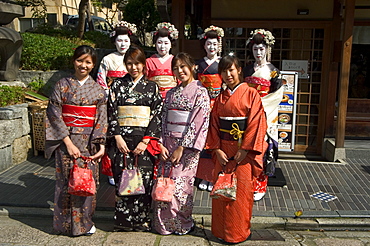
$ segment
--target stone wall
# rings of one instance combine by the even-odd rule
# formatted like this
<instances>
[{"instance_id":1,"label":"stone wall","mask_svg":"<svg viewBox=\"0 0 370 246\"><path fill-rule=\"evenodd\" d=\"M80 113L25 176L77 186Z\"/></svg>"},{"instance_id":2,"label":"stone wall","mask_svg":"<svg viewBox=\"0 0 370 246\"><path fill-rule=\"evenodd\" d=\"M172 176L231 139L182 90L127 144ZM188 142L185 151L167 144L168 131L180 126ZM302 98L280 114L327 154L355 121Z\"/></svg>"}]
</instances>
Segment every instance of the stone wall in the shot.
<instances>
[{"instance_id":1,"label":"stone wall","mask_svg":"<svg viewBox=\"0 0 370 246\"><path fill-rule=\"evenodd\" d=\"M4 170L9 167L20 163L26 161L28 157L32 154L32 143L30 134L31 130L29 118L28 107L28 103L21 104L15 105L0 108L0 166L0 171Z\"/></svg>"}]
</instances>

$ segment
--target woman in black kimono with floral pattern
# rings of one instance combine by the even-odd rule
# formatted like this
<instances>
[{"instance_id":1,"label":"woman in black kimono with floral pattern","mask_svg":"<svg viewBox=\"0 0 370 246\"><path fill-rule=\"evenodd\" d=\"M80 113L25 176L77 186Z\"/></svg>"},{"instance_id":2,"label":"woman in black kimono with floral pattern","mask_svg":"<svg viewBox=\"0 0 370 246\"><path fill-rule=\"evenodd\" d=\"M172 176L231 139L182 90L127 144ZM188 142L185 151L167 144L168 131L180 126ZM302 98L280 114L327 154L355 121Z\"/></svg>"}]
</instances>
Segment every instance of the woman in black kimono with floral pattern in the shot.
<instances>
[{"instance_id":1,"label":"woman in black kimono with floral pattern","mask_svg":"<svg viewBox=\"0 0 370 246\"><path fill-rule=\"evenodd\" d=\"M108 154L112 161L112 167L117 190L125 160L128 168L132 169L136 158L143 180L146 192L142 195L120 196L116 193L115 224L115 230L132 231L147 231L151 230L151 222L149 215L151 200L151 191L153 183L153 168L154 158L152 152L154 144L160 136L161 128L162 99L159 93L159 89L156 83L146 79L144 75L146 60L144 52L139 47L131 47L127 52L124 59L128 74L122 78L116 79L111 86L108 99L108 120L109 124L108 133ZM138 112L130 119L124 111L128 108L133 108ZM140 117L140 120L134 118Z\"/></svg>"}]
</instances>

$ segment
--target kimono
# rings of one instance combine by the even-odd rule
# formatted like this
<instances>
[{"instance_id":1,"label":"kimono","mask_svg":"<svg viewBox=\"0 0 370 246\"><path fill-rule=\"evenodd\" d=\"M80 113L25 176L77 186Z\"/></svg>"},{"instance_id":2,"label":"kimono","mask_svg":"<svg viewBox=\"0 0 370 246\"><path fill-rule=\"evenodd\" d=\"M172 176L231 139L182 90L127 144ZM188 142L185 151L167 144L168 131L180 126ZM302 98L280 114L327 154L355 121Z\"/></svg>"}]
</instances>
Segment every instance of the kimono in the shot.
<instances>
[{"instance_id":1,"label":"kimono","mask_svg":"<svg viewBox=\"0 0 370 246\"><path fill-rule=\"evenodd\" d=\"M123 60L125 55L118 52L113 52L103 57L98 70L97 79L97 83L101 85L107 92L108 94L108 89L115 78L119 78L123 77L127 74L127 70Z\"/></svg>"},{"instance_id":2,"label":"kimono","mask_svg":"<svg viewBox=\"0 0 370 246\"><path fill-rule=\"evenodd\" d=\"M159 89L155 82L146 80L144 76L135 82L128 73L125 77L115 80L110 89L110 93L108 97L108 120L109 124L108 133L108 155L112 161L112 169L117 189L114 221L116 230L133 231L150 231L151 221L149 217L150 206L152 201L151 196L151 191L153 183L153 157L146 148L144 154L135 156L133 153L124 154L119 151L114 136L121 135L131 151L135 149L139 142L144 138L155 139L159 139L161 130L162 99L159 93ZM124 168L126 163L128 169L132 169L135 161L137 161L138 167L142 175L145 188L145 194L128 196L118 196L118 188L123 168ZM121 124L120 121L121 117L127 117L127 115L120 115L119 111L121 106L133 106L137 108L143 107L149 109L148 124L141 125L134 122Z\"/></svg>"},{"instance_id":3,"label":"kimono","mask_svg":"<svg viewBox=\"0 0 370 246\"><path fill-rule=\"evenodd\" d=\"M106 137L107 127L106 95L104 89L94 81L90 76L82 86L75 77L71 76L62 79L55 84L54 90L51 95L48 107L46 111L47 115L46 120L46 140L45 153L48 158L55 152L56 183L55 188L53 225L54 231L75 236L82 235L89 231L94 224L92 220L96 205L96 195L87 197L71 195L67 192L70 170L73 165L73 161L68 152L66 146L62 141L65 137L69 136L74 145L80 150L82 156L92 156L99 150L100 144L104 145ZM96 106L96 115L92 127L76 126L67 126L63 119L64 114L62 109L63 105L88 106L86 105ZM95 182L98 188L99 182L99 167L98 163L90 162L87 167L92 170ZM79 157L76 163L81 166L83 162Z\"/></svg>"},{"instance_id":4,"label":"kimono","mask_svg":"<svg viewBox=\"0 0 370 246\"><path fill-rule=\"evenodd\" d=\"M207 88L208 94L210 98L211 106L210 110L211 110L215 100L218 95L220 94L221 90L222 81L221 77L218 73L218 63L220 59L216 61L209 65L204 58L196 61L197 69L197 74L198 78L202 83L203 86ZM196 176L197 178L211 182L213 181L214 169L214 164L211 158L210 152L206 150L202 150L200 158L198 168Z\"/></svg>"},{"instance_id":5,"label":"kimono","mask_svg":"<svg viewBox=\"0 0 370 246\"><path fill-rule=\"evenodd\" d=\"M250 87L255 88L260 95L266 114L268 127L266 140L269 144L269 148L266 154L264 162L264 166L271 162L276 163L278 158L278 108L283 96L283 89L281 81L278 77L280 72L274 65L269 63L255 71L253 64L248 66L243 69L243 73L245 78L244 80ZM266 193L267 184L268 180L268 176L263 172L257 179L255 190L258 193Z\"/></svg>"},{"instance_id":6,"label":"kimono","mask_svg":"<svg viewBox=\"0 0 370 246\"><path fill-rule=\"evenodd\" d=\"M200 152L204 147L209 123L209 113L210 101L206 89L202 86L200 81L195 80L184 87L179 85L170 90L167 94L164 106L162 125L162 137L160 141L168 150L170 155L180 146L184 147L183 154L179 163L173 166L171 163L160 163L160 169L164 164L165 175L169 175L174 181L175 185L175 191L171 202L153 202L154 216L154 229L159 233L163 235L167 235L172 233L185 234L189 232L194 225L192 218L193 198L193 186L199 158Z\"/></svg>"},{"instance_id":7,"label":"kimono","mask_svg":"<svg viewBox=\"0 0 370 246\"><path fill-rule=\"evenodd\" d=\"M242 83L232 92L228 89L222 92L216 100L211 113L210 125L206 145L207 148L212 150L219 149L223 150L229 159L228 163L226 164L225 171L229 173L236 168L235 172L237 179L237 185L236 200L229 202L216 199L212 199L212 233L218 238L230 243L238 243L247 239L250 234L250 222L252 214L254 185L255 178L262 172L263 157L267 144L264 139L267 127L266 119L261 100L256 90L249 87L246 83ZM239 149L243 149L249 151L246 157L238 166L233 158ZM215 166L215 172L218 173L223 169L215 154L212 153ZM238 129L234 135L233 128ZM229 126L231 126L230 129L223 129Z\"/></svg>"},{"instance_id":8,"label":"kimono","mask_svg":"<svg viewBox=\"0 0 370 246\"><path fill-rule=\"evenodd\" d=\"M173 57L173 55L169 55L171 56L163 63L159 59L158 55L155 54L146 60L147 76L149 80L154 81L158 84L160 91L160 93L163 99L163 101L166 97L167 92L178 84L176 79L173 73L172 74L171 64Z\"/></svg>"}]
</instances>

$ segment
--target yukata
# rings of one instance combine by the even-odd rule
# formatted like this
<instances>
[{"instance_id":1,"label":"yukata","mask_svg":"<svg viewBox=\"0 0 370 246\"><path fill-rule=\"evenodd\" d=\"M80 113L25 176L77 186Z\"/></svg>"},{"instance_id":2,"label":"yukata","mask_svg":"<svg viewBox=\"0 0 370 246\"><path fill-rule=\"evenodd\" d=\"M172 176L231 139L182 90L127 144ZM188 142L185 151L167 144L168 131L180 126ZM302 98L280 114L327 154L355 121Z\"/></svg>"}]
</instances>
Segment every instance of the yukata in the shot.
<instances>
[{"instance_id":1,"label":"yukata","mask_svg":"<svg viewBox=\"0 0 370 246\"><path fill-rule=\"evenodd\" d=\"M210 110L211 110L215 101L216 97L220 94L221 90L222 81L221 77L218 73L218 65L220 58L216 61L211 64L207 63L204 58L196 61L197 68L197 72L198 80L201 81L203 86L207 88L208 94L210 98L211 107ZM214 168L214 164L211 158L210 152L204 149L201 153L197 172L196 177L200 179L205 180L209 182L213 182Z\"/></svg>"},{"instance_id":2,"label":"yukata","mask_svg":"<svg viewBox=\"0 0 370 246\"><path fill-rule=\"evenodd\" d=\"M66 146L62 140L66 137L69 136L74 145L80 150L82 156L88 157L96 154L100 147L100 144L104 145L105 143L107 128L107 119L106 96L104 89L89 77L82 86L75 77L71 76L62 79L55 84L54 90L49 99L49 104L46 111L47 115L46 120L46 141L45 152L48 159L55 152L56 183L55 188L53 225L54 231L75 236L82 235L88 232L94 224L92 220L96 205L96 195L87 197L71 195L67 192L70 172L73 165L73 160L68 153ZM99 165L93 161L88 163L88 168L92 170L94 179L98 189L99 181ZM87 122L79 121L80 118L86 119L85 113L83 107L89 106L96 109ZM82 166L83 162L81 158L77 158L77 164ZM74 109L67 114L66 110L68 107Z\"/></svg>"},{"instance_id":3,"label":"yukata","mask_svg":"<svg viewBox=\"0 0 370 246\"><path fill-rule=\"evenodd\" d=\"M115 78L120 78L124 77L127 73L127 71L126 67L124 63L124 54L122 54L116 51L105 56L103 58L100 64L97 75L97 83L101 85L106 91L108 94L108 90L111 84Z\"/></svg>"},{"instance_id":4,"label":"yukata","mask_svg":"<svg viewBox=\"0 0 370 246\"><path fill-rule=\"evenodd\" d=\"M163 99L163 101L166 97L167 92L178 84L176 79L173 73L171 68L171 64L173 57L173 55L169 55L171 56L163 63L159 59L158 55L154 54L146 60L146 62L147 76L149 80L156 82L159 87L160 93Z\"/></svg>"},{"instance_id":5,"label":"yukata","mask_svg":"<svg viewBox=\"0 0 370 246\"><path fill-rule=\"evenodd\" d=\"M180 146L184 147L183 154L178 164L173 165L169 162L160 162L161 169L164 164L165 174L175 181L175 190L171 202L153 202L154 224L154 228L159 234L166 235L174 233L181 234L185 234L189 232L194 225L192 217L193 199L193 186L199 160L200 152L204 147L209 123L209 111L210 103L208 94L206 89L202 86L200 81L194 80L184 87L180 85L176 86L167 93L164 108L162 124L162 135L161 142L168 150L170 156Z\"/></svg>"},{"instance_id":6,"label":"yukata","mask_svg":"<svg viewBox=\"0 0 370 246\"><path fill-rule=\"evenodd\" d=\"M112 161L112 169L117 191L115 207L114 226L116 230L133 231L147 231L151 229L151 220L149 216L150 208L152 200L151 193L153 182L153 165L154 159L148 150L150 143L144 153L136 156L131 152L126 155L120 152L117 146L114 136L121 135L126 143L128 148L133 151L142 139L148 138L152 140L159 139L161 130L162 99L159 93L159 89L155 82L149 81L143 76L135 82L129 74L124 77L113 81L108 98L108 120L109 124L108 133L108 155ZM118 196L118 189L122 172L126 165L128 169L132 169L136 161L142 176L145 189L145 194L140 195L122 196Z\"/></svg>"},{"instance_id":7,"label":"yukata","mask_svg":"<svg viewBox=\"0 0 370 246\"><path fill-rule=\"evenodd\" d=\"M262 170L264 153L268 143L264 140L267 128L266 119L261 100L256 90L252 89L246 83L242 83L232 90L226 89L217 97L211 113L210 124L206 146L208 150L220 149L225 152L229 160L225 167L225 171L229 173L236 168L235 172L237 179L236 201L225 201L217 199L212 199L212 225L211 229L214 236L230 243L238 243L244 241L249 237L250 233L253 202L253 192L255 180ZM233 158L239 149L247 150L248 153L245 159L241 161L239 166ZM218 161L216 154L212 153L215 166L215 173L219 173L223 169L222 164ZM217 176L213 181L216 182Z\"/></svg>"},{"instance_id":8,"label":"yukata","mask_svg":"<svg viewBox=\"0 0 370 246\"><path fill-rule=\"evenodd\" d=\"M278 157L278 108L283 96L283 89L280 78L278 79L280 71L273 65L269 63L255 71L253 64L243 68L244 80L250 87L255 88L260 95L266 114L268 127L266 139L269 145L264 160L264 168L268 164L272 162L276 164ZM266 193L268 178L264 171L257 179L255 190L258 193Z\"/></svg>"}]
</instances>

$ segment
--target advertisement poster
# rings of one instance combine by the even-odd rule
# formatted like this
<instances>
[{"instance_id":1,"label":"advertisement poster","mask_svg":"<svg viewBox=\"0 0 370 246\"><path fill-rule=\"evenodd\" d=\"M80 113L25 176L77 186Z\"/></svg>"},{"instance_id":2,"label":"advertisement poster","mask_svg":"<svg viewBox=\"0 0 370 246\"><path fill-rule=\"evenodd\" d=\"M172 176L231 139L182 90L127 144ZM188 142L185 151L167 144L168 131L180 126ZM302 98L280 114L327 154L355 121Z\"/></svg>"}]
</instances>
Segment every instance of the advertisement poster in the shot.
<instances>
[{"instance_id":1,"label":"advertisement poster","mask_svg":"<svg viewBox=\"0 0 370 246\"><path fill-rule=\"evenodd\" d=\"M282 100L279 105L278 116L278 124L279 140L278 138L279 146L279 151L293 151L295 143L295 136L296 110L297 94L298 72L282 71L280 76L284 88L284 92Z\"/></svg>"}]
</instances>

